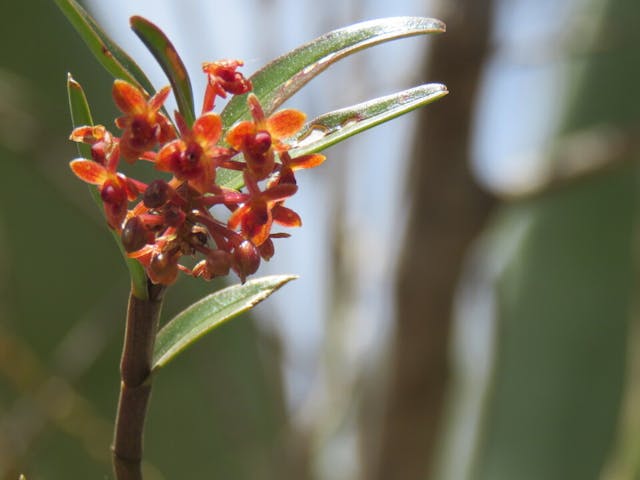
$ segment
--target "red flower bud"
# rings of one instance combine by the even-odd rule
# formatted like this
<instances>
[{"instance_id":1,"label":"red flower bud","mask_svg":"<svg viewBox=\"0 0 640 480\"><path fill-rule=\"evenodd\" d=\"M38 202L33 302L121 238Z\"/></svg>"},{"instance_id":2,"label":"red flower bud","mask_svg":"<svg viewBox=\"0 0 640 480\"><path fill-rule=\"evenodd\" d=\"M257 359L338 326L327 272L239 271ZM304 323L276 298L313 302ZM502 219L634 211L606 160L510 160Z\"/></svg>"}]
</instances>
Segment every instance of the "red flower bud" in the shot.
<instances>
[{"instance_id":1,"label":"red flower bud","mask_svg":"<svg viewBox=\"0 0 640 480\"><path fill-rule=\"evenodd\" d=\"M255 246L250 242L245 240L238 245L234 250L233 255L233 268L240 278L243 283L245 282L247 276L253 274L258 270L260 263L260 256Z\"/></svg>"},{"instance_id":2,"label":"red flower bud","mask_svg":"<svg viewBox=\"0 0 640 480\"><path fill-rule=\"evenodd\" d=\"M145 246L149 237L149 231L146 229L144 224L139 217L135 216L128 219L124 226L121 235L121 240L126 252L133 252L138 250Z\"/></svg>"},{"instance_id":3,"label":"red flower bud","mask_svg":"<svg viewBox=\"0 0 640 480\"><path fill-rule=\"evenodd\" d=\"M145 191L143 197L143 203L148 208L159 208L166 204L170 197L171 193L171 188L166 181L159 179L151 182Z\"/></svg>"}]
</instances>

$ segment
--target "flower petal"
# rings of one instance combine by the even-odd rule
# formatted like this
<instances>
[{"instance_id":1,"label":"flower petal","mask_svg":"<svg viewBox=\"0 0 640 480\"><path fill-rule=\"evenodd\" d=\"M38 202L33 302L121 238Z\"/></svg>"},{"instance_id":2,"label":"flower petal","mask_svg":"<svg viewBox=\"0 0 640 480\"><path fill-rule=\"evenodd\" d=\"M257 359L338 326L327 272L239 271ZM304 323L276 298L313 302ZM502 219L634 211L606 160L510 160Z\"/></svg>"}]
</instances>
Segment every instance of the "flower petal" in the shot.
<instances>
[{"instance_id":1,"label":"flower petal","mask_svg":"<svg viewBox=\"0 0 640 480\"><path fill-rule=\"evenodd\" d=\"M265 118L265 115L261 105L256 95L252 93L248 95L247 101L248 107L254 120L258 124L262 124Z\"/></svg>"},{"instance_id":2,"label":"flower petal","mask_svg":"<svg viewBox=\"0 0 640 480\"><path fill-rule=\"evenodd\" d=\"M214 113L210 112L201 116L194 122L193 129L193 137L206 151L211 146L215 145L219 139L222 131L222 122L220 116Z\"/></svg>"},{"instance_id":3,"label":"flower petal","mask_svg":"<svg viewBox=\"0 0 640 480\"><path fill-rule=\"evenodd\" d=\"M238 150L242 150L247 136L253 136L256 132L256 128L254 123L247 121L242 121L234 126L229 132L226 136L225 141L235 149Z\"/></svg>"},{"instance_id":4,"label":"flower petal","mask_svg":"<svg viewBox=\"0 0 640 480\"><path fill-rule=\"evenodd\" d=\"M298 189L297 185L289 183L285 183L272 186L267 189L261 194L261 198L268 202L276 202L284 200L292 196L296 193Z\"/></svg>"},{"instance_id":5,"label":"flower petal","mask_svg":"<svg viewBox=\"0 0 640 480\"><path fill-rule=\"evenodd\" d=\"M276 112L267 119L267 128L268 130L274 138L279 139L291 137L301 129L306 119L306 115L300 111L292 109L287 109Z\"/></svg>"},{"instance_id":6,"label":"flower petal","mask_svg":"<svg viewBox=\"0 0 640 480\"><path fill-rule=\"evenodd\" d=\"M239 226L242 221L243 217L247 215L251 208L246 204L241 206L234 211L233 211L228 220L227 224L228 228L232 230L236 230Z\"/></svg>"},{"instance_id":7,"label":"flower petal","mask_svg":"<svg viewBox=\"0 0 640 480\"><path fill-rule=\"evenodd\" d=\"M113 86L112 93L115 102L118 108L124 113L128 115L133 115L142 114L146 112L148 108L146 99L142 92L135 86L121 79L116 79Z\"/></svg>"},{"instance_id":8,"label":"flower petal","mask_svg":"<svg viewBox=\"0 0 640 480\"><path fill-rule=\"evenodd\" d=\"M326 157L321 154L316 153L312 154L305 155L292 159L287 162L287 165L293 170L313 168L320 165L325 161Z\"/></svg>"},{"instance_id":9,"label":"flower petal","mask_svg":"<svg viewBox=\"0 0 640 480\"><path fill-rule=\"evenodd\" d=\"M272 210L273 221L281 225L288 227L300 227L302 223L300 216L294 211L288 208L281 205L276 205Z\"/></svg>"},{"instance_id":10,"label":"flower petal","mask_svg":"<svg viewBox=\"0 0 640 480\"><path fill-rule=\"evenodd\" d=\"M186 148L185 142L179 139L166 144L156 155L155 168L161 171L171 172L175 172L179 164L179 160L182 153Z\"/></svg>"},{"instance_id":11,"label":"flower petal","mask_svg":"<svg viewBox=\"0 0 640 480\"><path fill-rule=\"evenodd\" d=\"M72 141L85 143L92 144L104 139L107 133L105 127L101 125L96 125L94 126L82 126L74 129L69 137Z\"/></svg>"},{"instance_id":12,"label":"flower petal","mask_svg":"<svg viewBox=\"0 0 640 480\"><path fill-rule=\"evenodd\" d=\"M70 168L77 177L88 183L96 185L101 185L106 181L109 176L107 169L102 165L90 160L82 159L77 159L70 162Z\"/></svg>"},{"instance_id":13,"label":"flower petal","mask_svg":"<svg viewBox=\"0 0 640 480\"><path fill-rule=\"evenodd\" d=\"M161 108L169 94L171 90L171 86L166 86L158 91L149 101L148 106L150 110L156 112Z\"/></svg>"}]
</instances>

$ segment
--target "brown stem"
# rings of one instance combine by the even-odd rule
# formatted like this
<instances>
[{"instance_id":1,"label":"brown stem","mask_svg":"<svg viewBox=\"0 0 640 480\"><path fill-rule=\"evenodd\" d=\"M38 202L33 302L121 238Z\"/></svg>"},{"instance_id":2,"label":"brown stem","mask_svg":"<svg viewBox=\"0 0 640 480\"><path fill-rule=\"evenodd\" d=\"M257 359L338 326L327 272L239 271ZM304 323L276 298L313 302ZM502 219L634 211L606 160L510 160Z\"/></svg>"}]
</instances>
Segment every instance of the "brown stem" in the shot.
<instances>
[{"instance_id":1,"label":"brown stem","mask_svg":"<svg viewBox=\"0 0 640 480\"><path fill-rule=\"evenodd\" d=\"M143 430L151 388L151 368L153 351L162 302L164 287L148 284L148 299L140 299L131 292L129 300L123 350L120 364L121 384L112 451L114 472L117 480L142 480L141 466L143 443Z\"/></svg>"}]
</instances>

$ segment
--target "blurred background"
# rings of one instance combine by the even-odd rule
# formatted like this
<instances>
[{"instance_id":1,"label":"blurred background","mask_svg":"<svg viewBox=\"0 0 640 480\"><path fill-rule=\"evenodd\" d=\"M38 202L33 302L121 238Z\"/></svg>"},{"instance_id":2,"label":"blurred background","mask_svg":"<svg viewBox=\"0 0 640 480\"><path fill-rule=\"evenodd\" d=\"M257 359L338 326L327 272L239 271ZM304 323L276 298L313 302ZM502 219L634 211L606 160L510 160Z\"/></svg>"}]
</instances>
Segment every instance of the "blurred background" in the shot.
<instances>
[{"instance_id":1,"label":"blurred background","mask_svg":"<svg viewBox=\"0 0 640 480\"><path fill-rule=\"evenodd\" d=\"M251 314L225 325L166 368L155 382L145 440L147 479L320 480L640 480L640 331L637 319L637 166L640 150L640 3L635 0L365 0L109 1L84 2L106 31L140 63L158 87L168 83L128 26L128 16L139 13L159 25L173 41L192 74L197 98L205 88L199 63L222 58L242 58L248 75L275 57L327 31L366 19L400 15L434 16L447 22L448 32L437 37L405 39L364 51L333 66L285 105L314 115L430 81L448 84L450 95L434 104L329 149L325 165L300 175L301 190L291 203L306 224L278 246L275 258L258 273L295 273L302 275ZM64 88L68 71L84 86L97 122L110 124L116 112L109 95L111 82L51 0L4 3L0 32L0 373L0 479L15 480L22 471L29 479L112 478L108 448L117 399L118 365L128 284L125 267L85 186L71 176L67 164L77 153L67 139L71 127ZM169 292L164 311L165 320L218 286L184 278Z\"/></svg>"}]
</instances>

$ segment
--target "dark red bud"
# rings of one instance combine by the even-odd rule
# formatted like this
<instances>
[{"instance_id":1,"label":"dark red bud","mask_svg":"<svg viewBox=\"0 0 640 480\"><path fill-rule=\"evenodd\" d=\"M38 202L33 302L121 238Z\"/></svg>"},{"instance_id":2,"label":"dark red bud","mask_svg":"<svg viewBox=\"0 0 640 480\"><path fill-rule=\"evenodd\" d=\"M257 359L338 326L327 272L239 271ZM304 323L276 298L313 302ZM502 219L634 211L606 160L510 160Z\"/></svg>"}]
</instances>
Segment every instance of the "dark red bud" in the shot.
<instances>
[{"instance_id":1,"label":"dark red bud","mask_svg":"<svg viewBox=\"0 0 640 480\"><path fill-rule=\"evenodd\" d=\"M148 208L158 208L166 204L171 195L171 188L165 180L158 179L151 182L146 189L143 196L143 203Z\"/></svg>"},{"instance_id":2,"label":"dark red bud","mask_svg":"<svg viewBox=\"0 0 640 480\"><path fill-rule=\"evenodd\" d=\"M148 269L148 273L150 278L154 283L168 285L174 282L177 277L178 269L177 261L175 257L163 252L161 252L154 255L151 260Z\"/></svg>"},{"instance_id":3,"label":"dark red bud","mask_svg":"<svg viewBox=\"0 0 640 480\"><path fill-rule=\"evenodd\" d=\"M270 260L273 256L275 252L275 248L272 240L269 237L266 241L261 244L258 248L260 254L262 258L266 261Z\"/></svg>"},{"instance_id":4,"label":"dark red bud","mask_svg":"<svg viewBox=\"0 0 640 480\"><path fill-rule=\"evenodd\" d=\"M223 250L217 249L210 252L206 259L206 264L208 270L212 276L224 276L228 274L231 267L232 260L230 254Z\"/></svg>"},{"instance_id":5,"label":"dark red bud","mask_svg":"<svg viewBox=\"0 0 640 480\"><path fill-rule=\"evenodd\" d=\"M258 270L260 263L260 256L256 247L250 242L250 241L245 240L236 247L233 254L233 265L234 269L239 276L242 282L244 282L247 276L253 274Z\"/></svg>"},{"instance_id":6,"label":"dark red bud","mask_svg":"<svg viewBox=\"0 0 640 480\"><path fill-rule=\"evenodd\" d=\"M138 250L147 244L148 232L140 218L136 216L128 219L121 233L121 240L124 247L127 252L133 252Z\"/></svg>"}]
</instances>

